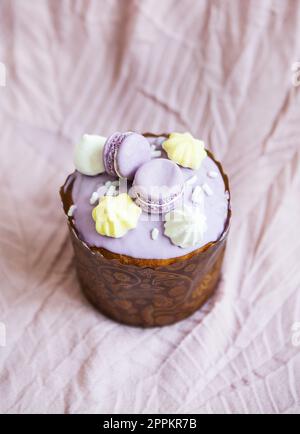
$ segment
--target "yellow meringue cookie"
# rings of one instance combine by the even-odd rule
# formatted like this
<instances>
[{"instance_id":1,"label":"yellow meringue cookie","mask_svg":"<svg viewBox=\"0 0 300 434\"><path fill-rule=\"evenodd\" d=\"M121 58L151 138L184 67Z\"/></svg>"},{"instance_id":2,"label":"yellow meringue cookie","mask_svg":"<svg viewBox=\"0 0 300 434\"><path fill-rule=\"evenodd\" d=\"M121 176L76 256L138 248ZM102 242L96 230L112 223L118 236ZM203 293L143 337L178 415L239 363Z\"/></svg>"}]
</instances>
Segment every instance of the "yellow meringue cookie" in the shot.
<instances>
[{"instance_id":1,"label":"yellow meringue cookie","mask_svg":"<svg viewBox=\"0 0 300 434\"><path fill-rule=\"evenodd\" d=\"M101 235L116 238L123 237L130 229L134 229L137 225L142 211L125 192L117 196L106 196L102 198L97 206L93 210L92 216L95 222L97 232Z\"/></svg>"},{"instance_id":2,"label":"yellow meringue cookie","mask_svg":"<svg viewBox=\"0 0 300 434\"><path fill-rule=\"evenodd\" d=\"M168 158L172 160L181 166L189 168L194 169L194 170L199 168L203 160L207 155L204 145L203 141L196 139L188 132L184 133L175 133L170 134L167 140L163 142L162 147L167 152Z\"/></svg>"}]
</instances>

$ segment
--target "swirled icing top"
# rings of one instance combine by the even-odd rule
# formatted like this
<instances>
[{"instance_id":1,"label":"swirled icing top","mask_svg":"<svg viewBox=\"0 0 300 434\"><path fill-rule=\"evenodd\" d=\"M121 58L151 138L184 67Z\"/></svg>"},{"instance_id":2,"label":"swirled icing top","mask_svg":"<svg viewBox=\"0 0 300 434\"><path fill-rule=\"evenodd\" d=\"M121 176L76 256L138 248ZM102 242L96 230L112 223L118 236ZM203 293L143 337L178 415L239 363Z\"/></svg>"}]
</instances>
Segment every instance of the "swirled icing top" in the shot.
<instances>
[{"instance_id":1,"label":"swirled icing top","mask_svg":"<svg viewBox=\"0 0 300 434\"><path fill-rule=\"evenodd\" d=\"M228 194L225 190L224 181L218 166L210 156L206 155L197 169L188 168L178 165L184 185L184 191L176 205L176 209L189 209L195 217L189 221L190 214L180 215L176 210L177 222L172 226L165 213L149 214L146 209L141 210L132 200L137 200L132 193L132 181L127 181L111 174L104 172L94 176L89 176L76 171L70 176L64 188L71 192L73 209L69 214L80 238L90 247L103 248L114 253L145 259L164 259L173 258L185 255L197 249L210 242L216 241L223 232L229 209ZM122 212L122 206L113 207L114 211L111 221L104 231L103 226L104 211L101 205L103 197L108 197L103 204L109 202L109 197L119 197L123 192L133 197L130 203L138 209L134 214L133 219L126 217ZM164 150L168 137L157 137L145 136L152 150L152 158L168 159L168 155ZM161 177L161 173L151 173L152 180ZM201 227L197 228L197 215ZM149 184L148 178L145 184ZM122 224L118 226L121 220Z\"/></svg>"}]
</instances>

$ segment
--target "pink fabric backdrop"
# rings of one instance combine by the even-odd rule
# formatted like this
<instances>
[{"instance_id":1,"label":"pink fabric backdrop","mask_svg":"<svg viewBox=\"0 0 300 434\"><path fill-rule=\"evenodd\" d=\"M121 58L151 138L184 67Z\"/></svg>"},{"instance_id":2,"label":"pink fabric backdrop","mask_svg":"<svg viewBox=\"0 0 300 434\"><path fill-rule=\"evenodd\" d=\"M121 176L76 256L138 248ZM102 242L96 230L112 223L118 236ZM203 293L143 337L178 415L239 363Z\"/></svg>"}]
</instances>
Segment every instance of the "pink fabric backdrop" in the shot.
<instances>
[{"instance_id":1,"label":"pink fabric backdrop","mask_svg":"<svg viewBox=\"0 0 300 434\"><path fill-rule=\"evenodd\" d=\"M300 5L298 1L109 0L93 1L76 0L2 0L0 4L0 61L6 66L6 87L0 87L0 252L0 326L6 327L6 341L0 347L0 411L5 413L62 412L271 412L300 412L300 337L296 330L300 319L300 199L300 88L292 84L291 64L300 60ZM188 130L205 140L208 146L222 162L231 179L233 202L233 219L224 268L224 275L217 294L204 308L189 319L171 327L144 330L118 325L95 311L81 295L72 260L72 251L57 191L72 168L72 147L83 132L107 134L116 130L159 131Z\"/></svg>"}]
</instances>

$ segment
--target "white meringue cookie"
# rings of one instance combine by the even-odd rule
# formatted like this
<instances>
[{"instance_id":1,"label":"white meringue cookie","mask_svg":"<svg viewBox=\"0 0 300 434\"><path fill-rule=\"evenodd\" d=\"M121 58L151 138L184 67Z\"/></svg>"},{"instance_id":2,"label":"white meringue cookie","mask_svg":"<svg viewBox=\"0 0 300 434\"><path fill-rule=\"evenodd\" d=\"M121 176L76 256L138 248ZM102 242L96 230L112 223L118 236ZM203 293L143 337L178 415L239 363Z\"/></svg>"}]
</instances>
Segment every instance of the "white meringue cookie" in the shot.
<instances>
[{"instance_id":1,"label":"white meringue cookie","mask_svg":"<svg viewBox=\"0 0 300 434\"><path fill-rule=\"evenodd\" d=\"M207 229L206 217L200 209L191 209L187 207L182 208L178 208L165 215L165 235L169 237L174 245L184 248L192 247L201 242Z\"/></svg>"},{"instance_id":2,"label":"white meringue cookie","mask_svg":"<svg viewBox=\"0 0 300 434\"><path fill-rule=\"evenodd\" d=\"M81 173L85 175L94 176L105 172L103 160L103 148L107 138L97 135L92 135L84 134L81 140L75 147L74 161L76 169Z\"/></svg>"}]
</instances>

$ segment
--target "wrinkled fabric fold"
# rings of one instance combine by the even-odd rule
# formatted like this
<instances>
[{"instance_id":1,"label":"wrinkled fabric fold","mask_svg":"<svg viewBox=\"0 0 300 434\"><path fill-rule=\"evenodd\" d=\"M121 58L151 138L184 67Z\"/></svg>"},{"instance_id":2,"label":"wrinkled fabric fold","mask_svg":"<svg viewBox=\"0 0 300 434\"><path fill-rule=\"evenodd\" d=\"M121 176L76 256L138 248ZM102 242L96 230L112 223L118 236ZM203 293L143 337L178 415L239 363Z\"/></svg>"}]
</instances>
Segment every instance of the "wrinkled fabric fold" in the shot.
<instances>
[{"instance_id":1,"label":"wrinkled fabric fold","mask_svg":"<svg viewBox=\"0 0 300 434\"><path fill-rule=\"evenodd\" d=\"M7 73L0 78L0 283L0 413L115 413L119 412L248 413L300 413L300 267L300 168L300 87L297 80L297 64L300 60L300 10L298 2L290 0L208 1L185 0L41 1L2 0L0 4L0 61ZM116 324L93 309L81 293L73 262L73 254L58 193L68 173L73 171L73 146L83 133L108 135L115 131L189 131L204 142L222 164L230 179L233 216L219 289L203 308L188 319L170 327L142 330Z\"/></svg>"}]
</instances>

